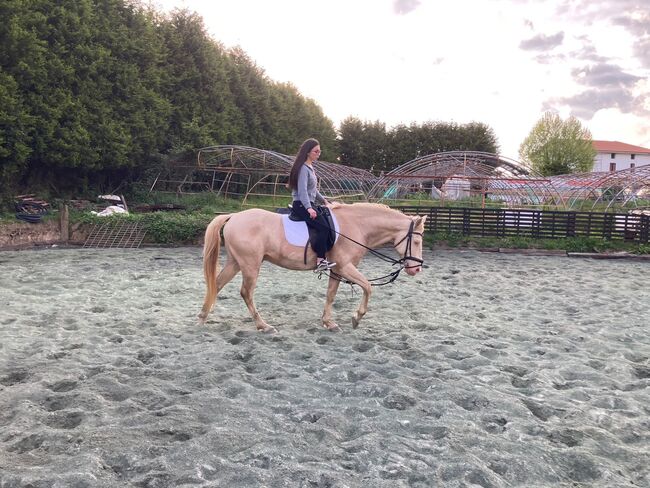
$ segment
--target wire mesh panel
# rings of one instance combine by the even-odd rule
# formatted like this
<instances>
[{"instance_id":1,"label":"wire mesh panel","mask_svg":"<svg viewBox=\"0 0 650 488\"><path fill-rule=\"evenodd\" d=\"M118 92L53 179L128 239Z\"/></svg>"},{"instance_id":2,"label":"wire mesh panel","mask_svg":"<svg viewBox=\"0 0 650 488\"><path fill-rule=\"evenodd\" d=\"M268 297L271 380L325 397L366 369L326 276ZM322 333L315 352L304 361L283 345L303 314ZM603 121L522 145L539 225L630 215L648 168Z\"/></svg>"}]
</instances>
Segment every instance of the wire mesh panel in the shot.
<instances>
[{"instance_id":1,"label":"wire mesh panel","mask_svg":"<svg viewBox=\"0 0 650 488\"><path fill-rule=\"evenodd\" d=\"M92 228L90 233L83 246L85 248L139 248L147 232L140 223L128 222L105 222L107 223L97 224Z\"/></svg>"}]
</instances>

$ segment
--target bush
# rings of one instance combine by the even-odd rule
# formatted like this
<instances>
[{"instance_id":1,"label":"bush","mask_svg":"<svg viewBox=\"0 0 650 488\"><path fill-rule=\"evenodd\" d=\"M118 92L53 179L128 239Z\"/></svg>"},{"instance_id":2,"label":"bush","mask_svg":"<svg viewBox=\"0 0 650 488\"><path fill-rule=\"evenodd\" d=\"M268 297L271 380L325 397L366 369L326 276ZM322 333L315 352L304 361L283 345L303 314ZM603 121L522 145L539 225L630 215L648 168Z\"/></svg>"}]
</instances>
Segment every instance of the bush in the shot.
<instances>
[{"instance_id":1,"label":"bush","mask_svg":"<svg viewBox=\"0 0 650 488\"><path fill-rule=\"evenodd\" d=\"M147 241L162 244L189 244L198 242L205 231L208 225L215 216L202 213L196 214L155 212L157 213L148 214L142 215L142 220L147 232Z\"/></svg>"},{"instance_id":2,"label":"bush","mask_svg":"<svg viewBox=\"0 0 650 488\"><path fill-rule=\"evenodd\" d=\"M145 242L156 244L173 244L180 245L197 243L201 238L207 226L214 217L214 214L202 213L181 213L159 212L144 214L118 214L101 217L85 212L74 212L71 216L71 222L90 226L111 223L116 225L123 222L140 222L146 230Z\"/></svg>"},{"instance_id":3,"label":"bush","mask_svg":"<svg viewBox=\"0 0 650 488\"><path fill-rule=\"evenodd\" d=\"M471 237L456 233L434 233L426 240L433 245L440 244L453 248L462 247L488 248L534 249L557 250L564 250L568 252L582 252L586 253L601 252L624 251L636 254L650 254L650 244L644 244L630 243L622 241L580 237L559 239L536 239L524 237Z\"/></svg>"}]
</instances>

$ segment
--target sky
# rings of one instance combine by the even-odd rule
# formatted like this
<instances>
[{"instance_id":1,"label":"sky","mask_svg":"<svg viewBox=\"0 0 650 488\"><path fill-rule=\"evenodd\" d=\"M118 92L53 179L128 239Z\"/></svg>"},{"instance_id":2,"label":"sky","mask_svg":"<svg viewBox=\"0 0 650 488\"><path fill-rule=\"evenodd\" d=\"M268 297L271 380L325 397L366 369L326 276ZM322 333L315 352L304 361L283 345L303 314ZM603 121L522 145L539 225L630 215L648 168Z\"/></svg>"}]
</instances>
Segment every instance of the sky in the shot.
<instances>
[{"instance_id":1,"label":"sky","mask_svg":"<svg viewBox=\"0 0 650 488\"><path fill-rule=\"evenodd\" d=\"M591 131L593 139L618 141L650 148L650 0L155 0L151 3L164 12L183 7L202 15L208 34L227 48L240 46L271 80L291 83L305 96L314 100L337 127L349 115L365 121L382 121L389 128L396 125L434 121L465 123L474 121L488 124L497 135L501 155L518 160L519 146L545 111L557 112L564 118L574 115Z\"/></svg>"}]
</instances>

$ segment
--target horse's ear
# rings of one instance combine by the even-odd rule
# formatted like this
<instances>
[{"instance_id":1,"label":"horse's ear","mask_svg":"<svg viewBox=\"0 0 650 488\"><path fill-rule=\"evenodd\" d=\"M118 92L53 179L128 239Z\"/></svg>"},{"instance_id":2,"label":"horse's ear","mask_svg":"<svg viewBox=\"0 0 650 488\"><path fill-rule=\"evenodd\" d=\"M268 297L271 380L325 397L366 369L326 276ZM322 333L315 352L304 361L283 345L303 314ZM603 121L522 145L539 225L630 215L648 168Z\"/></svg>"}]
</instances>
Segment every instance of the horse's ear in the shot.
<instances>
[{"instance_id":1,"label":"horse's ear","mask_svg":"<svg viewBox=\"0 0 650 488\"><path fill-rule=\"evenodd\" d=\"M422 225L423 226L426 220L427 216L426 215L424 216L416 216L413 221L414 223L414 227L416 227L416 228Z\"/></svg>"}]
</instances>

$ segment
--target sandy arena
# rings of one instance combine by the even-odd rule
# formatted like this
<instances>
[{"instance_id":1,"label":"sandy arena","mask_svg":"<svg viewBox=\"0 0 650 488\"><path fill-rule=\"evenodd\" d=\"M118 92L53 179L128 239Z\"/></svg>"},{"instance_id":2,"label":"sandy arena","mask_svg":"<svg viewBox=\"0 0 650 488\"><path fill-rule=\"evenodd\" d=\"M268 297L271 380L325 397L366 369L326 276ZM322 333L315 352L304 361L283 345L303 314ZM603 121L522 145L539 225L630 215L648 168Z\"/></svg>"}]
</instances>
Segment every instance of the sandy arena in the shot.
<instances>
[{"instance_id":1,"label":"sandy arena","mask_svg":"<svg viewBox=\"0 0 650 488\"><path fill-rule=\"evenodd\" d=\"M204 295L200 248L109 250L56 249L0 252L0 487L392 487L649 487L650 479L650 262L595 260L453 251L424 252L428 269L413 279L403 274L394 285L374 289L369 312L355 331L349 322L361 296L342 285L333 309L343 332L329 333L318 326L327 282L310 273L292 272L264 264L255 297L262 316L280 331L277 335L258 334L239 293L239 276L224 289L205 327L195 323ZM368 256L361 268L370 278L390 271L388 265Z\"/></svg>"}]
</instances>

